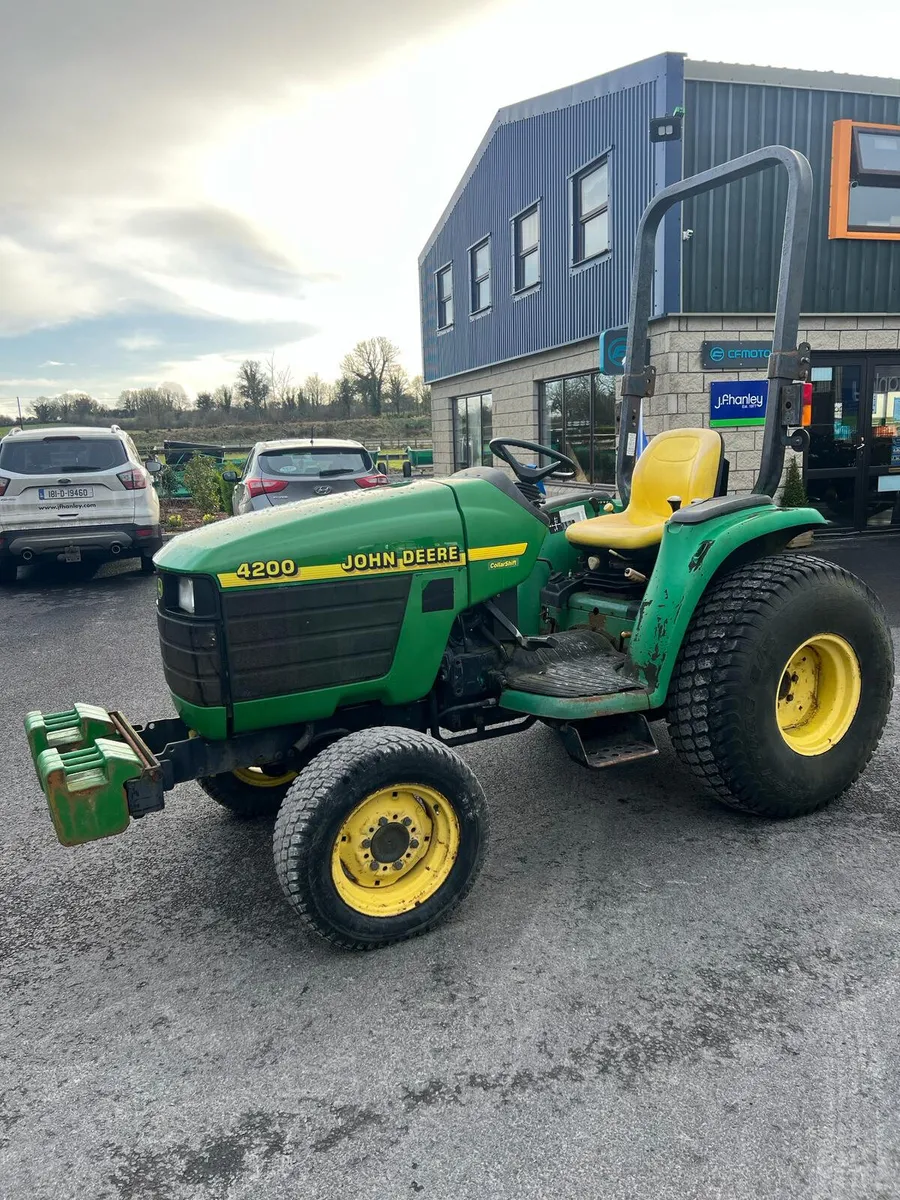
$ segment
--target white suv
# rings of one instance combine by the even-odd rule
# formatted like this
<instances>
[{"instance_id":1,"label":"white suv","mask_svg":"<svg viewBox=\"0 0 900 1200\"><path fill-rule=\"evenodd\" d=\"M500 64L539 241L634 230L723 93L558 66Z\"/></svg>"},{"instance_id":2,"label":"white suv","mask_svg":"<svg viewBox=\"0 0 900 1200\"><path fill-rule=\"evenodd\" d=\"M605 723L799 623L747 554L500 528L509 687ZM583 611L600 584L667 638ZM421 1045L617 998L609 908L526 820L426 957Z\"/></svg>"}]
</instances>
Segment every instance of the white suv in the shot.
<instances>
[{"instance_id":1,"label":"white suv","mask_svg":"<svg viewBox=\"0 0 900 1200\"><path fill-rule=\"evenodd\" d=\"M142 571L153 571L152 556L161 545L159 501L151 477L162 468L153 460L144 465L130 436L115 425L108 427L53 427L14 429L0 440L0 584L15 583L18 565L40 558L54 558L61 562L102 561L140 557Z\"/></svg>"}]
</instances>

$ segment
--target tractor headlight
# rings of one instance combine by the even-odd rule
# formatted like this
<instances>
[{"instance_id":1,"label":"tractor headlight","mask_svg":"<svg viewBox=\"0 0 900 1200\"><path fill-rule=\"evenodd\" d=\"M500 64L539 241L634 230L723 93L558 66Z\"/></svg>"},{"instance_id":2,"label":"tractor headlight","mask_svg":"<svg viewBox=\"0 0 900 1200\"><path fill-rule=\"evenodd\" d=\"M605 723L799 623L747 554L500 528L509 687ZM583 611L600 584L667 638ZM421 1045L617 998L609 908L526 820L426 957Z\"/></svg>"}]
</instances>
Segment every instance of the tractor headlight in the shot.
<instances>
[{"instance_id":1,"label":"tractor headlight","mask_svg":"<svg viewBox=\"0 0 900 1200\"><path fill-rule=\"evenodd\" d=\"M182 610L193 615L195 612L195 605L194 584L192 579L188 578L180 578L178 584L178 607Z\"/></svg>"}]
</instances>

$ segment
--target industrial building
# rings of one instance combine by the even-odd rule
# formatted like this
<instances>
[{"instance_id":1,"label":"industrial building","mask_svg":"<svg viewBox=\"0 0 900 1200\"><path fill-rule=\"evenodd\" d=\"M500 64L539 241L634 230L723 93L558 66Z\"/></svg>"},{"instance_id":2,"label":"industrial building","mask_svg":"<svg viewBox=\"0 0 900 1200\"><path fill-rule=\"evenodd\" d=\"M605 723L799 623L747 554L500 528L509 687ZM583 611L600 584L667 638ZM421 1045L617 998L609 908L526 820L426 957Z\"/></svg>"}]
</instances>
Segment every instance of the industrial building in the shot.
<instances>
[{"instance_id":1,"label":"industrial building","mask_svg":"<svg viewBox=\"0 0 900 1200\"><path fill-rule=\"evenodd\" d=\"M500 433L554 445L578 461L581 482L613 482L616 374L627 311L635 229L644 205L667 184L767 144L780 143L805 153L814 170L815 192L800 337L813 346L813 425L803 468L809 498L840 528L875 531L900 522L900 80L696 61L668 52L499 111L419 258L424 374L432 389L436 471L490 462L489 440ZM656 395L644 404L644 432L713 423L724 434L732 492L748 491L756 473L766 401L765 376L779 259L786 183L773 172L752 177L687 202L666 217L658 242L650 359L657 369Z\"/></svg>"}]
</instances>

